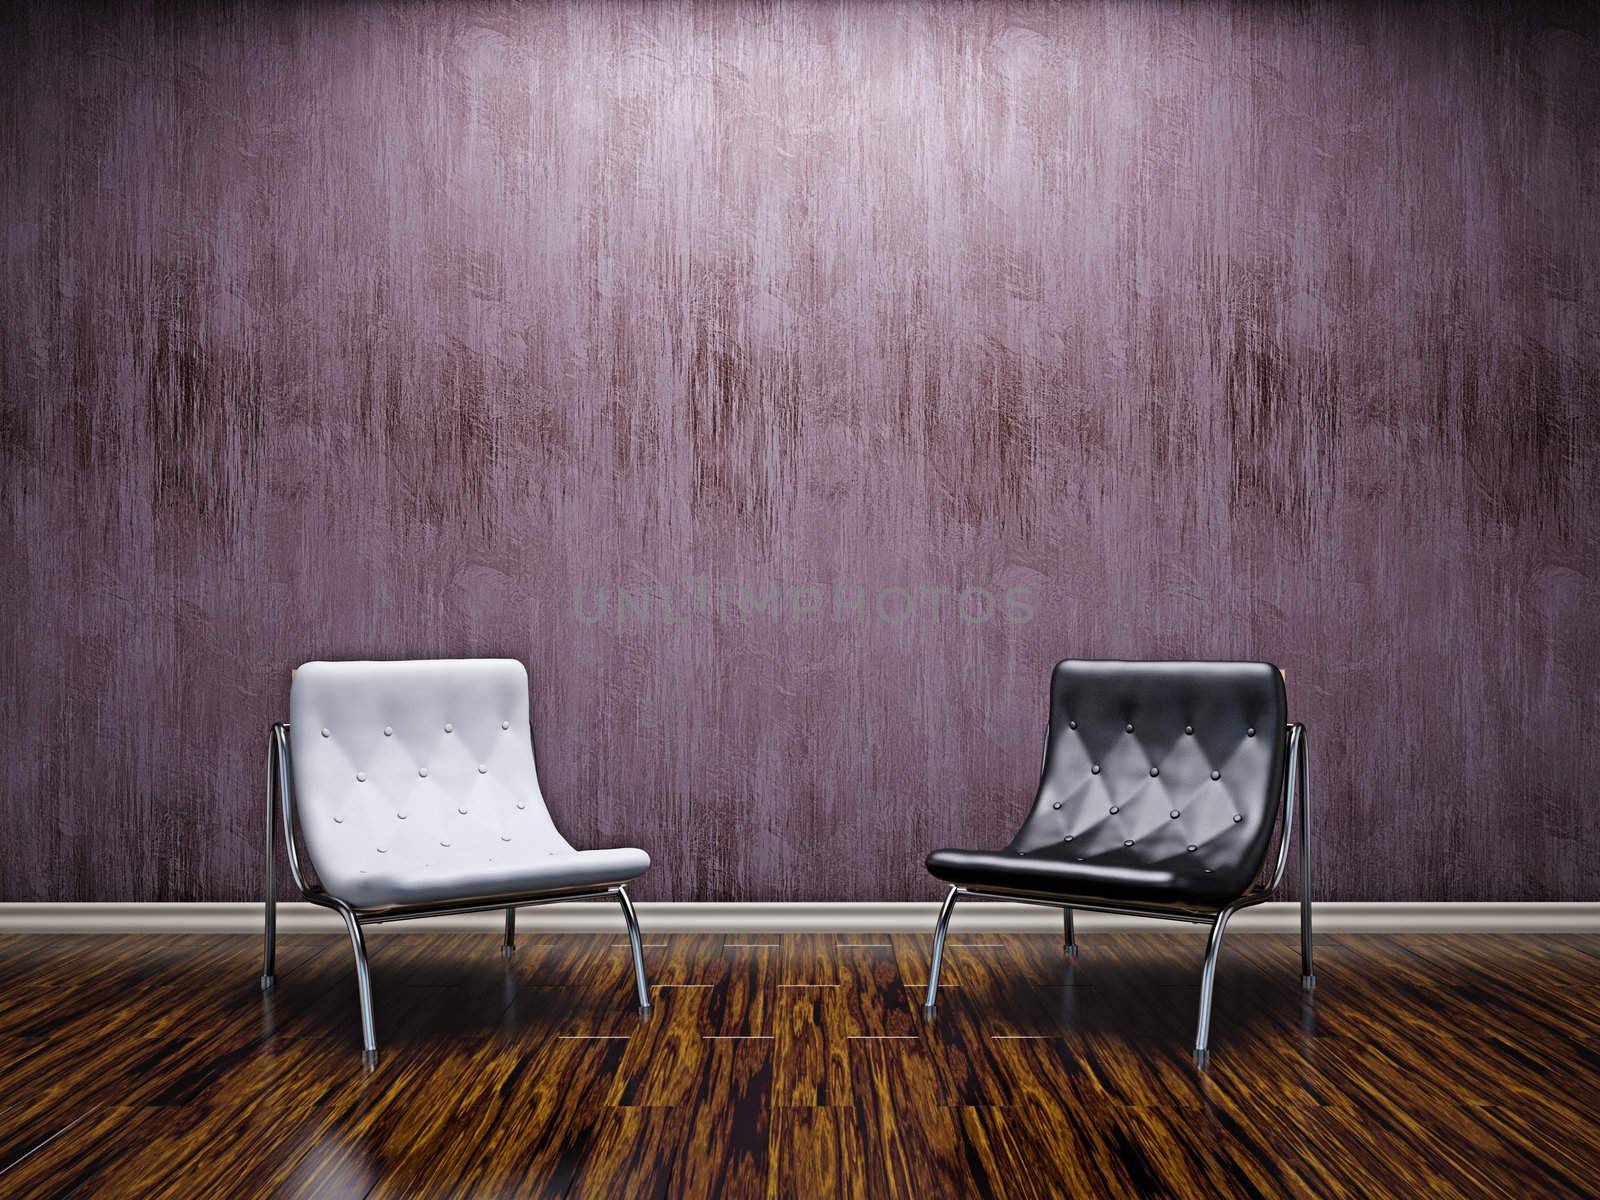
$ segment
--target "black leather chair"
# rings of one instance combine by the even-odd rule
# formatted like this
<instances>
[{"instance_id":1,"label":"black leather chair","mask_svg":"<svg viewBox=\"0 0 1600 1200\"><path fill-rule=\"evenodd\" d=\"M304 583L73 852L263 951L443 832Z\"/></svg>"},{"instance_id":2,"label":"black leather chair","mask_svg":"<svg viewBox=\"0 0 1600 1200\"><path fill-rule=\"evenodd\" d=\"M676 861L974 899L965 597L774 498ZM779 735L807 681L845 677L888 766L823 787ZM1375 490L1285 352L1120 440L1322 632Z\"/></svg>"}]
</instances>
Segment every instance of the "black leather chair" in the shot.
<instances>
[{"instance_id":1,"label":"black leather chair","mask_svg":"<svg viewBox=\"0 0 1600 1200\"><path fill-rule=\"evenodd\" d=\"M1054 668L1042 774L1033 810L1004 850L938 849L926 859L931 874L951 885L936 927L925 1011L933 1014L946 930L958 898L971 896L1063 907L1066 951L1076 958L1073 909L1182 920L1211 926L1202 975L1195 1059L1203 1067L1207 1060L1213 977L1223 934L1232 913L1273 897L1283 876L1297 815L1300 841L1302 986L1313 988L1307 752L1304 727L1288 722L1283 675L1269 663L1063 661Z\"/></svg>"}]
</instances>

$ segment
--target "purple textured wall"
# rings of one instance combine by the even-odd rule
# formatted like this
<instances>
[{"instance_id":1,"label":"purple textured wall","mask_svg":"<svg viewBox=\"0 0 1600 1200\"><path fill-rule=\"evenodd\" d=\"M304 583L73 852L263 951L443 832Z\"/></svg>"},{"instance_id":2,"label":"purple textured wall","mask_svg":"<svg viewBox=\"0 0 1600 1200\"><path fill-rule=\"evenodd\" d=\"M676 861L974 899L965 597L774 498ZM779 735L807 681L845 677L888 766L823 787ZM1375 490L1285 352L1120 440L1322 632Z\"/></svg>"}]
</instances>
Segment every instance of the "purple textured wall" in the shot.
<instances>
[{"instance_id":1,"label":"purple textured wall","mask_svg":"<svg viewBox=\"0 0 1600 1200\"><path fill-rule=\"evenodd\" d=\"M1032 796L1050 663L1063 656L1260 657L1280 663L1315 750L1322 897L1344 899L1595 899L1600 882L1597 415L1600 318L1600 30L1521 7L728 3L715 5L357 3L150 7L51 2L11 10L0 33L0 550L1 899L238 899L257 892L265 728L285 713L289 667L312 657L513 655L530 663L547 794L575 841L645 845L659 863L639 893L655 899L921 899L938 894L920 859L934 845L1002 843ZM997 598L989 621L964 620L951 595L974 587ZM776 587L782 612L738 607Z\"/></svg>"}]
</instances>

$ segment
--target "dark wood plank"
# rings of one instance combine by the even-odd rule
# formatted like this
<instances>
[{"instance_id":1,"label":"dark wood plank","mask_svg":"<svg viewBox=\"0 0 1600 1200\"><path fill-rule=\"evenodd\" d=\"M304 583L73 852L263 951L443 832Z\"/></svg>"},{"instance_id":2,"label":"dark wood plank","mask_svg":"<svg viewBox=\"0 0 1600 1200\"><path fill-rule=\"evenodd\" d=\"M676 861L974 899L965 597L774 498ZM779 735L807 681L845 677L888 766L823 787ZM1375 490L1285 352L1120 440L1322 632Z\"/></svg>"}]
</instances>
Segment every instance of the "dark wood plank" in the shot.
<instances>
[{"instance_id":1,"label":"dark wood plank","mask_svg":"<svg viewBox=\"0 0 1600 1200\"><path fill-rule=\"evenodd\" d=\"M1600 939L1587 937L1324 937L1319 950L1319 990L1301 993L1293 938L1246 934L1231 939L1219 969L1213 1064L1197 1072L1188 1055L1197 1000L1198 938L1166 933L1089 935L1071 963L1053 935L952 937L938 1013L920 1012L929 938L905 935L651 935L652 1014L635 1010L627 945L615 936L527 937L508 963L491 936L412 933L371 939L381 1056L373 1071L359 1061L352 963L342 938L285 937L276 991L256 990L255 939L221 937L5 938L0 944L8 985L0 999L0 1193L9 1196L870 1196L1556 1196L1591 1192L1600 1154L1590 1115L1600 1103L1600 1059L1587 1044L1600 977Z\"/></svg>"}]
</instances>

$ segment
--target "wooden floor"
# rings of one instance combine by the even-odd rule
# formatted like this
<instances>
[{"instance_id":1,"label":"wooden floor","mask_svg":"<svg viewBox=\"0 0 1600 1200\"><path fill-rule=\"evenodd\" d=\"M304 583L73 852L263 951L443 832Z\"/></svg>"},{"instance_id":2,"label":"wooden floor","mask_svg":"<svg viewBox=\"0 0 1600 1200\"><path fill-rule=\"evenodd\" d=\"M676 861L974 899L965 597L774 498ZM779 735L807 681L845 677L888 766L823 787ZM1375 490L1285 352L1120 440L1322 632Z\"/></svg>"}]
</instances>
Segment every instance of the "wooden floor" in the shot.
<instances>
[{"instance_id":1,"label":"wooden floor","mask_svg":"<svg viewBox=\"0 0 1600 1200\"><path fill-rule=\"evenodd\" d=\"M655 1013L642 1021L634 1007L626 944L620 936L529 936L505 965L493 935L376 934L370 938L382 1060L363 1072L349 946L342 937L284 936L275 993L257 990L257 942L241 937L0 937L0 1196L829 1196L1519 1196L1594 1195L1600 1174L1600 936L1337 936L1320 939L1316 998L1303 999L1293 937L1241 934L1230 937L1219 972L1212 1066L1201 1074L1189 1062L1201 941L1188 933L1088 934L1072 967L1049 936L952 935L937 1020L919 1015L929 938L879 935L647 936Z\"/></svg>"}]
</instances>

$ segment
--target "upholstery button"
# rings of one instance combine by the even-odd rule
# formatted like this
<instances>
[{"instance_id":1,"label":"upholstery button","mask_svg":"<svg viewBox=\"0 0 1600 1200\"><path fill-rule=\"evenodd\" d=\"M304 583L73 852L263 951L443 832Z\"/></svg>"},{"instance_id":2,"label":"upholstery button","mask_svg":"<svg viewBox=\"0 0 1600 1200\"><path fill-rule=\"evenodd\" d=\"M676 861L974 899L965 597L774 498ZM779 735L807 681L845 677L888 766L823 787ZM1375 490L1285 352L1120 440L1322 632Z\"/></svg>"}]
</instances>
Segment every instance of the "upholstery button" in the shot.
<instances>
[{"instance_id":1,"label":"upholstery button","mask_svg":"<svg viewBox=\"0 0 1600 1200\"><path fill-rule=\"evenodd\" d=\"M1217 770L1213 770L1210 775L1210 776L1213 781L1220 780L1220 771Z\"/></svg>"},{"instance_id":2,"label":"upholstery button","mask_svg":"<svg viewBox=\"0 0 1600 1200\"><path fill-rule=\"evenodd\" d=\"M398 820L403 820L408 819L408 814L404 812L399 812L397 811L396 815Z\"/></svg>"},{"instance_id":3,"label":"upholstery button","mask_svg":"<svg viewBox=\"0 0 1600 1200\"><path fill-rule=\"evenodd\" d=\"M365 772L357 772L356 778L358 782L365 782L367 778Z\"/></svg>"},{"instance_id":4,"label":"upholstery button","mask_svg":"<svg viewBox=\"0 0 1600 1200\"><path fill-rule=\"evenodd\" d=\"M515 805L519 810L527 808L525 802L519 802Z\"/></svg>"},{"instance_id":5,"label":"upholstery button","mask_svg":"<svg viewBox=\"0 0 1600 1200\"><path fill-rule=\"evenodd\" d=\"M331 736L329 728L322 728L320 732L323 738L327 738Z\"/></svg>"},{"instance_id":6,"label":"upholstery button","mask_svg":"<svg viewBox=\"0 0 1600 1200\"><path fill-rule=\"evenodd\" d=\"M1057 801L1052 803L1052 808L1058 810L1062 807L1061 802Z\"/></svg>"},{"instance_id":7,"label":"upholstery button","mask_svg":"<svg viewBox=\"0 0 1600 1200\"><path fill-rule=\"evenodd\" d=\"M1256 735L1256 731L1254 727L1247 728L1247 736L1252 738Z\"/></svg>"},{"instance_id":8,"label":"upholstery button","mask_svg":"<svg viewBox=\"0 0 1600 1200\"><path fill-rule=\"evenodd\" d=\"M450 843L446 841L441 841L439 844L443 847L449 848Z\"/></svg>"},{"instance_id":9,"label":"upholstery button","mask_svg":"<svg viewBox=\"0 0 1600 1200\"><path fill-rule=\"evenodd\" d=\"M508 721L502 721L501 726L502 730L507 730L511 727Z\"/></svg>"},{"instance_id":10,"label":"upholstery button","mask_svg":"<svg viewBox=\"0 0 1600 1200\"><path fill-rule=\"evenodd\" d=\"M1120 812L1119 806L1114 805L1110 807L1109 812L1114 815Z\"/></svg>"},{"instance_id":11,"label":"upholstery button","mask_svg":"<svg viewBox=\"0 0 1600 1200\"><path fill-rule=\"evenodd\" d=\"M1134 726L1131 722L1125 725L1125 731L1129 733L1134 732Z\"/></svg>"},{"instance_id":12,"label":"upholstery button","mask_svg":"<svg viewBox=\"0 0 1600 1200\"><path fill-rule=\"evenodd\" d=\"M1213 869L1209 868L1206 868L1204 872L1208 874L1213 873Z\"/></svg>"},{"instance_id":13,"label":"upholstery button","mask_svg":"<svg viewBox=\"0 0 1600 1200\"><path fill-rule=\"evenodd\" d=\"M486 764L480 764L478 767L478 773L482 774L486 774L488 769Z\"/></svg>"},{"instance_id":14,"label":"upholstery button","mask_svg":"<svg viewBox=\"0 0 1600 1200\"><path fill-rule=\"evenodd\" d=\"M1091 768L1091 774L1097 775L1101 772L1101 768L1099 764L1094 764Z\"/></svg>"},{"instance_id":15,"label":"upholstery button","mask_svg":"<svg viewBox=\"0 0 1600 1200\"><path fill-rule=\"evenodd\" d=\"M1125 840L1123 844L1126 847L1132 847L1135 843L1131 840Z\"/></svg>"},{"instance_id":16,"label":"upholstery button","mask_svg":"<svg viewBox=\"0 0 1600 1200\"><path fill-rule=\"evenodd\" d=\"M1150 769L1149 773L1151 777L1159 777L1159 771L1158 767L1152 766Z\"/></svg>"},{"instance_id":17,"label":"upholstery button","mask_svg":"<svg viewBox=\"0 0 1600 1200\"><path fill-rule=\"evenodd\" d=\"M452 723L445 723L443 727L445 733L453 733L454 728Z\"/></svg>"},{"instance_id":18,"label":"upholstery button","mask_svg":"<svg viewBox=\"0 0 1600 1200\"><path fill-rule=\"evenodd\" d=\"M1185 847L1188 852L1194 852L1198 849L1197 845L1191 844Z\"/></svg>"},{"instance_id":19,"label":"upholstery button","mask_svg":"<svg viewBox=\"0 0 1600 1200\"><path fill-rule=\"evenodd\" d=\"M1074 720L1069 720L1069 729L1077 730L1077 722Z\"/></svg>"},{"instance_id":20,"label":"upholstery button","mask_svg":"<svg viewBox=\"0 0 1600 1200\"><path fill-rule=\"evenodd\" d=\"M513 839L509 836L505 835L501 835L500 840L503 842L509 842Z\"/></svg>"},{"instance_id":21,"label":"upholstery button","mask_svg":"<svg viewBox=\"0 0 1600 1200\"><path fill-rule=\"evenodd\" d=\"M1186 725L1184 731L1186 735L1191 735L1192 737L1194 731L1192 725Z\"/></svg>"},{"instance_id":22,"label":"upholstery button","mask_svg":"<svg viewBox=\"0 0 1600 1200\"><path fill-rule=\"evenodd\" d=\"M344 818L341 816L335 816L333 819L335 823L343 824Z\"/></svg>"},{"instance_id":23,"label":"upholstery button","mask_svg":"<svg viewBox=\"0 0 1600 1200\"><path fill-rule=\"evenodd\" d=\"M469 812L467 809L462 807L458 807L458 813L465 815Z\"/></svg>"},{"instance_id":24,"label":"upholstery button","mask_svg":"<svg viewBox=\"0 0 1600 1200\"><path fill-rule=\"evenodd\" d=\"M1172 819L1178 819L1180 815L1179 810L1171 810L1169 813L1169 817Z\"/></svg>"},{"instance_id":25,"label":"upholstery button","mask_svg":"<svg viewBox=\"0 0 1600 1200\"><path fill-rule=\"evenodd\" d=\"M1242 822L1243 818L1241 814L1235 814L1232 819L1234 823Z\"/></svg>"},{"instance_id":26,"label":"upholstery button","mask_svg":"<svg viewBox=\"0 0 1600 1200\"><path fill-rule=\"evenodd\" d=\"M388 852L387 847L377 847L376 850L378 854L384 854Z\"/></svg>"},{"instance_id":27,"label":"upholstery button","mask_svg":"<svg viewBox=\"0 0 1600 1200\"><path fill-rule=\"evenodd\" d=\"M384 731L383 729L384 736L389 737L393 736L393 729L389 726L385 726Z\"/></svg>"},{"instance_id":28,"label":"upholstery button","mask_svg":"<svg viewBox=\"0 0 1600 1200\"><path fill-rule=\"evenodd\" d=\"M1067 835L1063 838L1064 842L1069 842L1073 841L1074 835Z\"/></svg>"},{"instance_id":29,"label":"upholstery button","mask_svg":"<svg viewBox=\"0 0 1600 1200\"><path fill-rule=\"evenodd\" d=\"M424 778L428 777L429 773L428 769L425 767L421 767L418 772L419 776Z\"/></svg>"}]
</instances>

